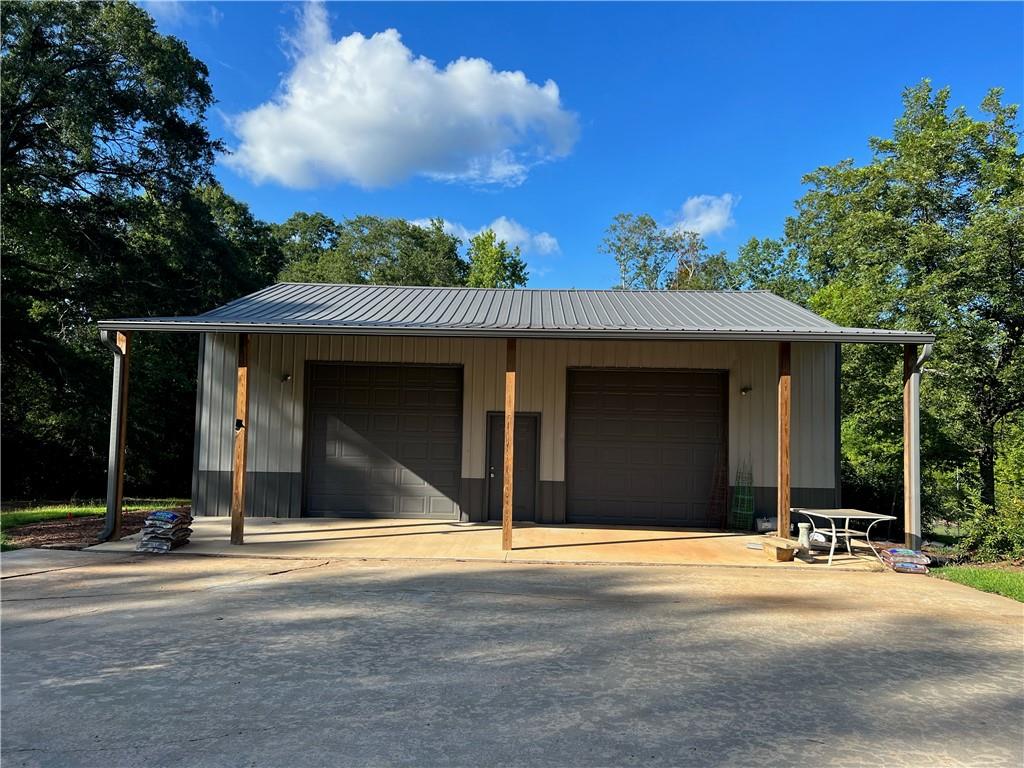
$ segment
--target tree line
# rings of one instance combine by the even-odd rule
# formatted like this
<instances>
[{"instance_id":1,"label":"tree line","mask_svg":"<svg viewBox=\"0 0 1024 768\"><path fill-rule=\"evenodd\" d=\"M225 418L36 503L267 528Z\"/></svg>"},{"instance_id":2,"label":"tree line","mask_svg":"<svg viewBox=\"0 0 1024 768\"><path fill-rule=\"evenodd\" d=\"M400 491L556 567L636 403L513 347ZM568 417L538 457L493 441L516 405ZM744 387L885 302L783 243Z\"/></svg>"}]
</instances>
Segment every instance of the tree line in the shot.
<instances>
[{"instance_id":1,"label":"tree line","mask_svg":"<svg viewBox=\"0 0 1024 768\"><path fill-rule=\"evenodd\" d=\"M517 287L527 284L527 267L518 250L484 230L463 244L437 219L426 226L363 214L336 220L322 213L297 213L281 224L262 222L216 183L212 166L224 148L206 129L206 113L214 102L206 68L179 39L159 34L147 12L130 3L13 2L0 5L3 25L0 157L3 218L0 243L2 489L6 498L92 496L102 494L109 412L109 353L99 345L94 321L104 317L196 314L280 279L293 281ZM1020 350L1024 324L1024 172L1015 109L994 89L980 106L981 118L950 104L950 93L924 82L908 89L891 137L870 139L871 159L860 165L848 160L812 171L780 238L751 238L733 257L710 250L699 234L662 227L646 213L621 213L613 219L598 250L618 265L620 289L768 289L843 325L932 330L939 338L923 382L923 487L927 517L962 522L975 551L1024 557L1024 380ZM135 493L180 494L187 490L191 466L197 341L190 337L140 333L133 358L127 484ZM901 497L901 354L889 346L845 345L843 356L843 480L847 503L881 511L897 508Z\"/></svg>"},{"instance_id":2,"label":"tree line","mask_svg":"<svg viewBox=\"0 0 1024 768\"><path fill-rule=\"evenodd\" d=\"M5 498L62 498L103 493L110 384L108 352L98 344L95 320L111 317L196 314L280 280L515 287L526 283L526 267L519 252L484 232L472 238L464 256L458 239L445 232L439 221L423 228L402 220L360 215L338 222L322 214L298 213L279 226L258 220L243 203L230 197L213 178L214 157L225 148L207 132L205 117L214 100L206 67L176 38L159 34L147 12L130 3L11 2L2 4L2 212L0 294L3 385L0 421L3 445L2 486ZM189 486L197 346L195 337L139 333L132 361L128 485L135 493L182 494Z\"/></svg>"}]
</instances>

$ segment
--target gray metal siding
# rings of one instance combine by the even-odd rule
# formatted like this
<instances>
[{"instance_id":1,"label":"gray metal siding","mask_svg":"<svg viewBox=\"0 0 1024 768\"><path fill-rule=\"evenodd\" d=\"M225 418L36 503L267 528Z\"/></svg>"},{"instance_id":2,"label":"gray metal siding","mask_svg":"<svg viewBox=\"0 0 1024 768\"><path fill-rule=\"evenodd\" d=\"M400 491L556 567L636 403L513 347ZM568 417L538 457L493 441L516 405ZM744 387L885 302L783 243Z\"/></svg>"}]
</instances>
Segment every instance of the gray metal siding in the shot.
<instances>
[{"instance_id":1,"label":"gray metal siding","mask_svg":"<svg viewBox=\"0 0 1024 768\"><path fill-rule=\"evenodd\" d=\"M232 334L212 334L207 336L204 346L204 363L201 387L203 411L201 421L203 437L200 442L198 463L201 470L231 469L233 442L234 401L236 384L237 336Z\"/></svg>"},{"instance_id":2,"label":"gray metal siding","mask_svg":"<svg viewBox=\"0 0 1024 768\"><path fill-rule=\"evenodd\" d=\"M503 409L505 346L504 339L391 336L254 334L251 338L249 487L260 489L248 495L248 514L256 516L300 516L302 505L303 434L306 361L399 362L463 366L464 372L462 453L463 505L476 520L486 504L481 492L486 466L487 412ZM541 414L539 477L541 487L538 520L555 522L564 506L566 370L570 368L602 368L713 369L729 371L729 481L733 481L739 461L746 458L753 466L755 487L775 486L777 347L771 342L607 341L592 340L526 339L518 344L517 409ZM236 335L206 334L197 403L200 432L196 455L195 501L198 514L227 514L229 506L235 375ZM831 343L793 343L793 487L827 489L835 488L835 345Z\"/></svg>"}]
</instances>

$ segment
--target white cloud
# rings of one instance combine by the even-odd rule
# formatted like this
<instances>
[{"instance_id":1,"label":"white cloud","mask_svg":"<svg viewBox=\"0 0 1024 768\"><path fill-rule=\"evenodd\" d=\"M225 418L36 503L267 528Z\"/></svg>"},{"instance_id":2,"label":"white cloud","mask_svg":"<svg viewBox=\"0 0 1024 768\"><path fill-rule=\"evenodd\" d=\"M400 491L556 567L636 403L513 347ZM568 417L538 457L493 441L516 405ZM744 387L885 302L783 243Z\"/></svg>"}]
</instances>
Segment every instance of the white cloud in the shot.
<instances>
[{"instance_id":1,"label":"white cloud","mask_svg":"<svg viewBox=\"0 0 1024 768\"><path fill-rule=\"evenodd\" d=\"M546 232L542 232L533 236L533 247L541 254L552 254L560 252L560 247L557 239L553 236Z\"/></svg>"},{"instance_id":2,"label":"white cloud","mask_svg":"<svg viewBox=\"0 0 1024 768\"><path fill-rule=\"evenodd\" d=\"M549 266L538 267L531 264L527 266L528 275L537 278L541 278L553 272L553 268Z\"/></svg>"},{"instance_id":3,"label":"white cloud","mask_svg":"<svg viewBox=\"0 0 1024 768\"><path fill-rule=\"evenodd\" d=\"M145 10L159 23L168 27L178 27L189 25L206 23L212 26L217 26L223 17L223 13L215 5L184 0L144 0L138 4Z\"/></svg>"},{"instance_id":4,"label":"white cloud","mask_svg":"<svg viewBox=\"0 0 1024 768\"><path fill-rule=\"evenodd\" d=\"M516 221L502 215L489 224L486 228L492 229L499 240L503 240L511 246L519 246L523 253L535 253L541 255L549 255L558 253L560 249L557 239L552 235L545 231L535 233L528 230Z\"/></svg>"},{"instance_id":5,"label":"white cloud","mask_svg":"<svg viewBox=\"0 0 1024 768\"><path fill-rule=\"evenodd\" d=\"M562 107L558 86L551 79L540 85L530 81L522 71L496 71L486 59L460 58L440 68L430 59L413 55L394 28L366 37L357 32L334 41L323 4L315 3L304 6L298 31L288 38L293 65L273 99L232 119L232 127L241 142L225 162L259 182L271 180L290 187L309 188L344 181L368 188L389 185L417 175L443 180L512 185L523 182L532 166L568 154L578 133L576 117Z\"/></svg>"},{"instance_id":6,"label":"white cloud","mask_svg":"<svg viewBox=\"0 0 1024 768\"><path fill-rule=\"evenodd\" d=\"M138 4L157 21L164 24L174 26L179 25L184 22L188 15L187 4L182 0L148 0Z\"/></svg>"},{"instance_id":7,"label":"white cloud","mask_svg":"<svg viewBox=\"0 0 1024 768\"><path fill-rule=\"evenodd\" d=\"M719 195L700 195L689 197L675 216L669 228L676 231L691 231L706 236L720 233L734 224L733 211L740 200L739 196L735 196L730 193Z\"/></svg>"},{"instance_id":8,"label":"white cloud","mask_svg":"<svg viewBox=\"0 0 1024 768\"><path fill-rule=\"evenodd\" d=\"M471 229L458 222L443 220L444 230L458 237L466 244L475 235L487 229L493 230L498 240L502 240L512 247L518 246L524 254L533 254L545 256L560 253L560 247L557 239L546 231L532 232L515 220L505 216L500 216L487 225L475 229ZM430 219L416 219L409 223L423 227L430 226Z\"/></svg>"}]
</instances>

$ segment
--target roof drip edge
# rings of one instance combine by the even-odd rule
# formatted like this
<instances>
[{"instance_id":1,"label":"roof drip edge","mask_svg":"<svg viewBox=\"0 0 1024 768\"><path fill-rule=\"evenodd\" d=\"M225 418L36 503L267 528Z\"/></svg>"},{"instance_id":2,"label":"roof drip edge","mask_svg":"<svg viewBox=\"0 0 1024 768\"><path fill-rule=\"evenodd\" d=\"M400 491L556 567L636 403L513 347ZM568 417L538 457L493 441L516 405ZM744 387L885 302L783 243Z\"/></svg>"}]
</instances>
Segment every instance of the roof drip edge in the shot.
<instances>
[{"instance_id":1,"label":"roof drip edge","mask_svg":"<svg viewBox=\"0 0 1024 768\"><path fill-rule=\"evenodd\" d=\"M723 340L744 341L797 341L920 344L935 342L935 334L896 330L843 328L839 326L826 330L779 330L691 329L620 329L602 328L580 329L545 329L485 327L424 327L420 325L400 326L287 323L219 322L198 318L138 318L99 321L100 330L122 330L192 333L243 333L266 334L428 336L483 338L537 338L570 339L600 338L607 339Z\"/></svg>"}]
</instances>

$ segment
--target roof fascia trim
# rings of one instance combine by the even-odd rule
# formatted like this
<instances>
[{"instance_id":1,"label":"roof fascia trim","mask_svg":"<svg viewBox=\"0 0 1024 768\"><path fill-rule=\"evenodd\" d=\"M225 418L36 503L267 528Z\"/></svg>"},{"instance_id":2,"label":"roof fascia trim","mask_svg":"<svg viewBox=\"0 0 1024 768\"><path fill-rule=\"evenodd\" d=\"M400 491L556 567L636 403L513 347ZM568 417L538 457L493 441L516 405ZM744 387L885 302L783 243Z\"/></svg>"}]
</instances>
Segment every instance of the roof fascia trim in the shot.
<instances>
[{"instance_id":1,"label":"roof fascia trim","mask_svg":"<svg viewBox=\"0 0 1024 768\"><path fill-rule=\"evenodd\" d=\"M252 333L261 334L429 336L476 338L521 338L658 340L788 341L926 344L935 342L934 334L896 330L846 329L839 327L835 330L819 331L698 330L684 331L670 331L595 329L441 328L378 326L362 326L215 322L199 320L139 319L99 321L100 330L128 330L191 333Z\"/></svg>"}]
</instances>

